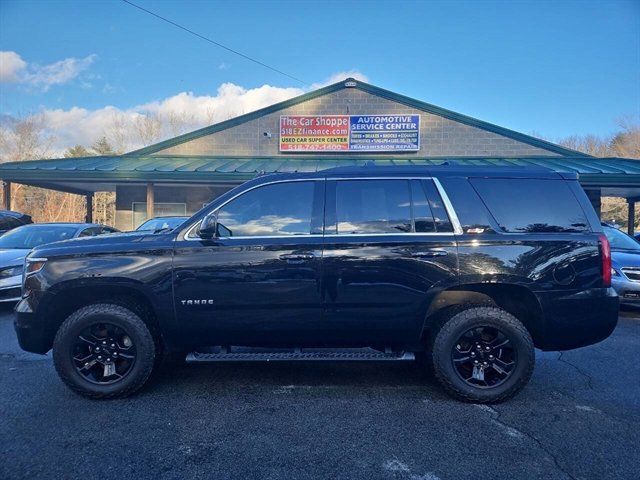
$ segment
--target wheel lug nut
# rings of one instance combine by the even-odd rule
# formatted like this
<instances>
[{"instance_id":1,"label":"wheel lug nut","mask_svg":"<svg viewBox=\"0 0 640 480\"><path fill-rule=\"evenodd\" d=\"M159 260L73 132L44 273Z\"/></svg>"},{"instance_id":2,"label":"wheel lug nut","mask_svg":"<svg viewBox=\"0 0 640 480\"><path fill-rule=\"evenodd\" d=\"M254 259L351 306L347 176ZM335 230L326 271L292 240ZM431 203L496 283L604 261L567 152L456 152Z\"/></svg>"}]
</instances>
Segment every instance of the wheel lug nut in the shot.
<instances>
[{"instance_id":1,"label":"wheel lug nut","mask_svg":"<svg viewBox=\"0 0 640 480\"><path fill-rule=\"evenodd\" d=\"M105 345L106 345L107 342L106 341L102 341L102 344Z\"/></svg>"},{"instance_id":2,"label":"wheel lug nut","mask_svg":"<svg viewBox=\"0 0 640 480\"><path fill-rule=\"evenodd\" d=\"M111 344L111 348L115 348L115 344Z\"/></svg>"},{"instance_id":3,"label":"wheel lug nut","mask_svg":"<svg viewBox=\"0 0 640 480\"><path fill-rule=\"evenodd\" d=\"M475 352L471 352L471 355L470 353L471 357L475 357L476 356Z\"/></svg>"},{"instance_id":4,"label":"wheel lug nut","mask_svg":"<svg viewBox=\"0 0 640 480\"><path fill-rule=\"evenodd\" d=\"M490 360L494 359L494 356L493 355L489 355L489 359L492 359Z\"/></svg>"},{"instance_id":5,"label":"wheel lug nut","mask_svg":"<svg viewBox=\"0 0 640 480\"><path fill-rule=\"evenodd\" d=\"M483 365L486 365L484 366L488 365L488 362L484 361L486 362L483 362Z\"/></svg>"},{"instance_id":6,"label":"wheel lug nut","mask_svg":"<svg viewBox=\"0 0 640 480\"><path fill-rule=\"evenodd\" d=\"M490 351L492 349L488 346L486 347L485 348L486 351Z\"/></svg>"}]
</instances>

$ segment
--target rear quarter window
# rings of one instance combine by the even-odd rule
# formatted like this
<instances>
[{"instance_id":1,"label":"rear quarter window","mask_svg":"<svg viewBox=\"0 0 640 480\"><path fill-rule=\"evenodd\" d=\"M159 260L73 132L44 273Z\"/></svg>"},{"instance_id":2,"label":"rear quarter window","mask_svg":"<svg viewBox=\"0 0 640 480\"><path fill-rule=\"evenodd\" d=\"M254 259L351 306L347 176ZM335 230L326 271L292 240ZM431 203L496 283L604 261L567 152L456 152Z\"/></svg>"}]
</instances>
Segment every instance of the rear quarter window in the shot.
<instances>
[{"instance_id":1,"label":"rear quarter window","mask_svg":"<svg viewBox=\"0 0 640 480\"><path fill-rule=\"evenodd\" d=\"M470 182L502 230L512 233L544 233L553 232L566 233L591 231L590 226L584 211L566 181L550 179L532 179L470 178Z\"/></svg>"}]
</instances>

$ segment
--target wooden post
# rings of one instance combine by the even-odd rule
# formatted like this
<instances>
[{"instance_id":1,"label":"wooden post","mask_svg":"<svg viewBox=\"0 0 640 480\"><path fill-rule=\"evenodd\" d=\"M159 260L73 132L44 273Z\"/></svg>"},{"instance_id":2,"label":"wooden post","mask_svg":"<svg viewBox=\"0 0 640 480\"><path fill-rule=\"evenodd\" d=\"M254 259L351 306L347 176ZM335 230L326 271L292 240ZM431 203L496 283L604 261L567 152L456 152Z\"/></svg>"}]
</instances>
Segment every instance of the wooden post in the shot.
<instances>
[{"instance_id":1,"label":"wooden post","mask_svg":"<svg viewBox=\"0 0 640 480\"><path fill-rule=\"evenodd\" d=\"M11 182L7 181L6 180L3 184L3 189L2 208L6 210L11 210Z\"/></svg>"},{"instance_id":2,"label":"wooden post","mask_svg":"<svg viewBox=\"0 0 640 480\"><path fill-rule=\"evenodd\" d=\"M93 223L93 200L94 194L90 193L85 196L86 202L86 209L85 222L88 223Z\"/></svg>"},{"instance_id":3,"label":"wooden post","mask_svg":"<svg viewBox=\"0 0 640 480\"><path fill-rule=\"evenodd\" d=\"M146 207L147 219L153 218L154 216L154 184L152 183L148 183L147 186L147 198Z\"/></svg>"},{"instance_id":4,"label":"wooden post","mask_svg":"<svg viewBox=\"0 0 640 480\"><path fill-rule=\"evenodd\" d=\"M628 203L628 227L627 232L630 236L634 236L635 224L635 199L627 199Z\"/></svg>"}]
</instances>

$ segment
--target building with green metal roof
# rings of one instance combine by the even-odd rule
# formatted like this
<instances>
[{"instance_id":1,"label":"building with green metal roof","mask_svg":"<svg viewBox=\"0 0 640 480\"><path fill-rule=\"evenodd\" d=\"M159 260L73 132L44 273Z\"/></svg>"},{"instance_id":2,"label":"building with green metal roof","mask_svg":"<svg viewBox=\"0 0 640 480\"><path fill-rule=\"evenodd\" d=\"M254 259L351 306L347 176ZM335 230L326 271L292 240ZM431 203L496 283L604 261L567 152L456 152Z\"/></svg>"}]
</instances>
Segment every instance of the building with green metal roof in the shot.
<instances>
[{"instance_id":1,"label":"building with green metal roof","mask_svg":"<svg viewBox=\"0 0 640 480\"><path fill-rule=\"evenodd\" d=\"M616 196L628 198L631 207L640 195L640 161L622 158L597 158L539 139L398 94L350 78L345 80L274 105L119 156L108 156L25 161L0 164L0 177L9 188L5 188L4 208L10 208L10 183L18 183L86 195L90 221L92 194L101 191L116 191L116 227L123 230L133 229L148 217L163 215L190 215L217 195L261 173L316 171L342 165L363 165L369 162L384 165L435 165L454 161L459 164L502 166L538 166L561 172L575 172L598 211L601 196Z\"/></svg>"}]
</instances>

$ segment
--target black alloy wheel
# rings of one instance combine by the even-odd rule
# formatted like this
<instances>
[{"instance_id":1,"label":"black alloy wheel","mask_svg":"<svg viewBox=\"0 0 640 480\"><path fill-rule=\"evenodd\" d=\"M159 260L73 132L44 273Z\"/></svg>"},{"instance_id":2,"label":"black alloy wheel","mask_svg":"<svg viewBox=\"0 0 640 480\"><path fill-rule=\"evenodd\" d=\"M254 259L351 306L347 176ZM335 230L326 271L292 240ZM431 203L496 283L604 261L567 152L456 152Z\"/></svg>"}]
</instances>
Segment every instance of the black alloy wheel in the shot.
<instances>
[{"instance_id":1,"label":"black alloy wheel","mask_svg":"<svg viewBox=\"0 0 640 480\"><path fill-rule=\"evenodd\" d=\"M53 344L53 354L54 364L59 376L70 389L79 394L91 398L121 398L130 395L139 389L146 383L160 358L160 340L152 334L148 324L136 313L135 305L130 308L117 304L97 303L85 306L72 313L62 324L56 334Z\"/></svg>"},{"instance_id":2,"label":"black alloy wheel","mask_svg":"<svg viewBox=\"0 0 640 480\"><path fill-rule=\"evenodd\" d=\"M448 393L460 400L477 403L495 403L503 401L513 396L527 384L532 374L535 363L534 343L530 333L522 323L510 313L498 307L490 306L470 306L461 310L456 309L446 313L433 336L430 350L435 375Z\"/></svg>"},{"instance_id":3,"label":"black alloy wheel","mask_svg":"<svg viewBox=\"0 0 640 480\"><path fill-rule=\"evenodd\" d=\"M123 379L132 369L136 360L136 348L131 337L123 328L109 323L96 323L84 329L77 337L72 347L72 356L76 371L88 381L100 385L108 385Z\"/></svg>"},{"instance_id":4,"label":"black alloy wheel","mask_svg":"<svg viewBox=\"0 0 640 480\"><path fill-rule=\"evenodd\" d=\"M498 386L505 382L517 367L517 353L511 340L504 332L497 328L489 326L480 326L468 330L458 339L452 350L452 361L456 371L462 380L471 385L478 388L490 388Z\"/></svg>"}]
</instances>

